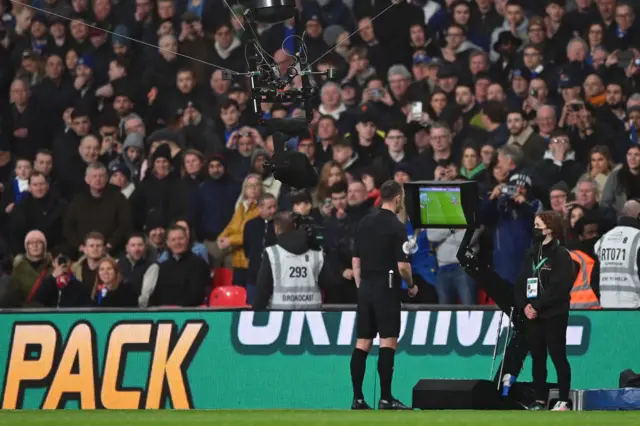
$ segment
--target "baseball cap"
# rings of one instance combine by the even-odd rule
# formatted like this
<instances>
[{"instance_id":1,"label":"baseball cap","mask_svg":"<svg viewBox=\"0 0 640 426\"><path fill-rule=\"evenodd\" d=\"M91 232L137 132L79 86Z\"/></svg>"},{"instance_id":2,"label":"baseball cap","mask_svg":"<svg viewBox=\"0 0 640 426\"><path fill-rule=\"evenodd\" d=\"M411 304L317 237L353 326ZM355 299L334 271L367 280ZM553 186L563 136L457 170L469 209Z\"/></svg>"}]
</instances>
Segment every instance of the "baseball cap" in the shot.
<instances>
[{"instance_id":1,"label":"baseball cap","mask_svg":"<svg viewBox=\"0 0 640 426\"><path fill-rule=\"evenodd\" d=\"M129 181L131 178L131 173L128 167L125 165L121 163L114 163L116 164L112 164L109 168L109 175L112 176L116 173L122 173Z\"/></svg>"},{"instance_id":2,"label":"baseball cap","mask_svg":"<svg viewBox=\"0 0 640 426\"><path fill-rule=\"evenodd\" d=\"M93 59L92 57L88 55L83 55L78 61L76 65L76 69L80 66L85 66L91 69L93 69L94 64Z\"/></svg>"}]
</instances>

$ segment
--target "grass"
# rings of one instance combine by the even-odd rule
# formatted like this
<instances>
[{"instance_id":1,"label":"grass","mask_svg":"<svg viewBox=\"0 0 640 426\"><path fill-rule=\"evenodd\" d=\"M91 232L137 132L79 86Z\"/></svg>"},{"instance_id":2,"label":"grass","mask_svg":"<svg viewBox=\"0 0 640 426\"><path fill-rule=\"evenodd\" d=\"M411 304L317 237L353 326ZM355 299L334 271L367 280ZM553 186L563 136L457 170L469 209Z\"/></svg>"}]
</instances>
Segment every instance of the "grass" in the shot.
<instances>
[{"instance_id":1,"label":"grass","mask_svg":"<svg viewBox=\"0 0 640 426\"><path fill-rule=\"evenodd\" d=\"M90 411L60 410L56 411L0 411L0 425L37 426L94 426L102 425L117 426L121 425L136 426L178 425L182 426L199 425L233 426L250 425L276 425L281 426L292 425L365 425L370 426L396 424L404 426L422 425L459 425L488 426L502 425L551 426L583 426L596 425L635 426L640 424L640 412L556 412L494 411L425 411L403 412L375 412L279 410L230 411Z\"/></svg>"}]
</instances>

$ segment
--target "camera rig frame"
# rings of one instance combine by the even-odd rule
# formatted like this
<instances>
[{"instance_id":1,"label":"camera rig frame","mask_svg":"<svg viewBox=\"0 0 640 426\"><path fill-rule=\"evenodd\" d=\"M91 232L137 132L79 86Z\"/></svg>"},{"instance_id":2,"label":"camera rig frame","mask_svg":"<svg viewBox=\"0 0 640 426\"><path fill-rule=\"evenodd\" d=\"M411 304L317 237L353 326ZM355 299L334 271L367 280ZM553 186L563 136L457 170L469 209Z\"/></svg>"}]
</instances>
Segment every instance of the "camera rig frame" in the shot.
<instances>
[{"instance_id":1,"label":"camera rig frame","mask_svg":"<svg viewBox=\"0 0 640 426\"><path fill-rule=\"evenodd\" d=\"M291 36L294 40L295 52L289 52L294 61L287 69L285 74L281 73L279 65L275 63L269 64L258 39L257 25L260 20L255 8L247 8L244 13L245 24L248 28L244 31L243 40L246 46L252 50L246 57L249 69L247 73L236 73L229 71L223 71L222 77L226 80L233 80L235 76L241 76L248 77L250 84L250 96L254 113L258 116L258 124L265 124L262 109L262 103L290 103L299 105L303 108L307 122L313 120L313 100L318 94L318 89L310 77L316 75L325 75L329 79L334 79L336 75L336 69L330 69L325 72L313 72L308 62L304 40L303 24L300 11L296 7L293 14L294 24L295 33ZM301 76L302 88L288 87L297 76ZM269 6L276 9L280 6Z\"/></svg>"}]
</instances>

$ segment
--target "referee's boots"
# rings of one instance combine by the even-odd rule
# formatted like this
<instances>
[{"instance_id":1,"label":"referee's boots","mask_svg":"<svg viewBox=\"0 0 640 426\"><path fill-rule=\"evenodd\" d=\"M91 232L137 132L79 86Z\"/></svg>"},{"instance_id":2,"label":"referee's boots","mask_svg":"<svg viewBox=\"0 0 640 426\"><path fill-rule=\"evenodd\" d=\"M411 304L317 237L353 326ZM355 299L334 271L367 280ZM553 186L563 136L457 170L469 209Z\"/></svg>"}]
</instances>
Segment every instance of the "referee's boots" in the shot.
<instances>
[{"instance_id":1,"label":"referee's boots","mask_svg":"<svg viewBox=\"0 0 640 426\"><path fill-rule=\"evenodd\" d=\"M390 401L380 399L378 406L378 410L413 410L412 408L405 405L400 401L394 398L393 397Z\"/></svg>"},{"instance_id":2,"label":"referee's boots","mask_svg":"<svg viewBox=\"0 0 640 426\"><path fill-rule=\"evenodd\" d=\"M364 399L353 398L351 409L354 410L371 410L372 408L368 405Z\"/></svg>"}]
</instances>

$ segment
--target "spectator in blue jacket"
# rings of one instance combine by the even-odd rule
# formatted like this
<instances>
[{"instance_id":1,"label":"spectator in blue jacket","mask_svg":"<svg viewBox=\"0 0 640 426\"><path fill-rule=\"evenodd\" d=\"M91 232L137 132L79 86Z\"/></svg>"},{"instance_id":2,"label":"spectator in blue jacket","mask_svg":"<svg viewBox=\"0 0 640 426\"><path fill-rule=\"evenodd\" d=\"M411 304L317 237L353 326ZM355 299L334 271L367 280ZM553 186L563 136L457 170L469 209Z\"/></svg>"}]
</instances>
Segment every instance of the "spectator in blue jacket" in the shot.
<instances>
[{"instance_id":1,"label":"spectator in blue jacket","mask_svg":"<svg viewBox=\"0 0 640 426\"><path fill-rule=\"evenodd\" d=\"M189 220L193 225L195 232L203 242L208 251L210 259L223 259L229 256L221 256L221 251L216 242L219 235L225 228L233 215L235 208L235 204L240 192L240 184L232 179L226 172L226 164L223 157L214 154L209 160L206 165L208 177L198 188L189 212ZM211 263L212 267L222 266ZM223 266L231 267L231 264Z\"/></svg>"},{"instance_id":2,"label":"spectator in blue jacket","mask_svg":"<svg viewBox=\"0 0 640 426\"><path fill-rule=\"evenodd\" d=\"M541 202L530 195L531 183L530 177L517 172L510 177L508 184L501 184L496 186L488 197L483 203L482 214L485 225L493 230L493 267L500 277L513 284L515 282L527 249L531 247L533 223L536 214L544 209Z\"/></svg>"}]
</instances>

